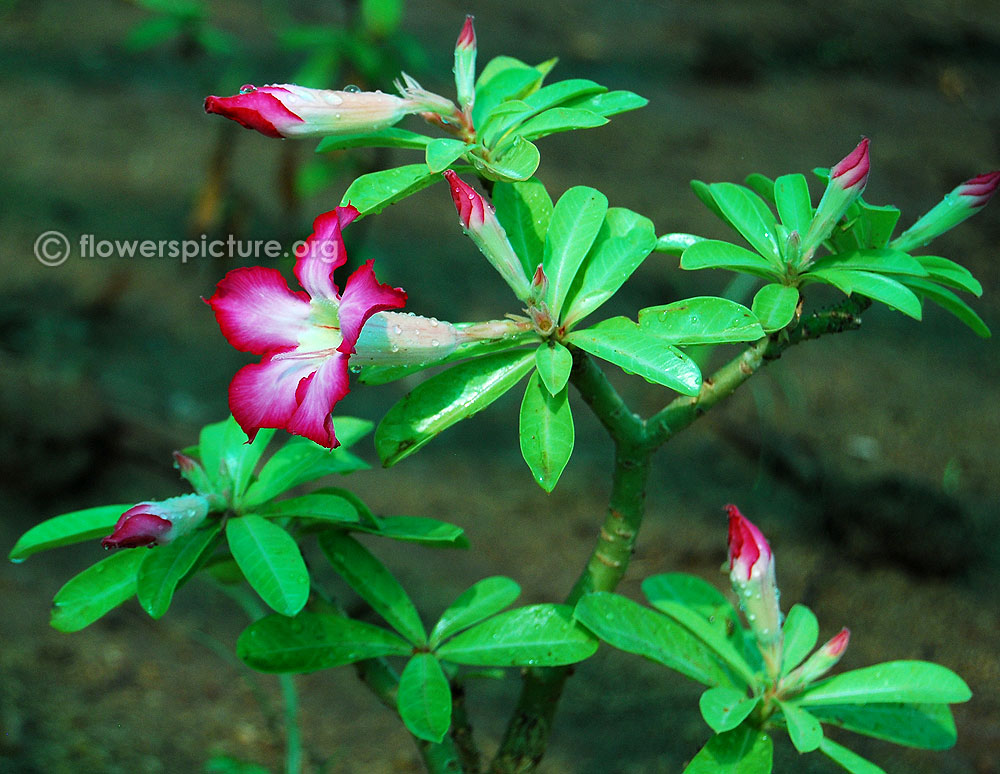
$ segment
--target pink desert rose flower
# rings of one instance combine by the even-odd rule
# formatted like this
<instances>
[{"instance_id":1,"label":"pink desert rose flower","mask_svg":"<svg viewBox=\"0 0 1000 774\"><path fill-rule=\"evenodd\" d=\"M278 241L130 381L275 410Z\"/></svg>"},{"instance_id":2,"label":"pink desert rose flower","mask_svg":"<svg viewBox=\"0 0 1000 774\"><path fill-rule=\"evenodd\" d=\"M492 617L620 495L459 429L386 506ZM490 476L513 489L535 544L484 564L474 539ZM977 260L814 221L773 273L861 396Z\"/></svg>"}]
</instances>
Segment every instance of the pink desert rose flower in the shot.
<instances>
[{"instance_id":1,"label":"pink desert rose flower","mask_svg":"<svg viewBox=\"0 0 1000 774\"><path fill-rule=\"evenodd\" d=\"M142 502L124 512L117 522L112 534L101 541L104 548L131 548L166 544L191 531L205 519L209 511L209 500L199 495L185 495L158 502Z\"/></svg>"},{"instance_id":2,"label":"pink desert rose flower","mask_svg":"<svg viewBox=\"0 0 1000 774\"><path fill-rule=\"evenodd\" d=\"M231 270L218 284L215 293L208 301L227 340L237 349L263 356L261 362L244 366L230 383L229 398L231 413L252 441L260 428L280 428L332 449L338 445L330 414L336 403L348 393L348 362L365 322L376 312L403 307L407 293L376 281L370 259L347 278L342 296L333 280L333 271L347 260L341 230L360 214L350 204L316 217L312 233L298 256L294 272L304 291L292 291L276 269L260 267Z\"/></svg>"}]
</instances>

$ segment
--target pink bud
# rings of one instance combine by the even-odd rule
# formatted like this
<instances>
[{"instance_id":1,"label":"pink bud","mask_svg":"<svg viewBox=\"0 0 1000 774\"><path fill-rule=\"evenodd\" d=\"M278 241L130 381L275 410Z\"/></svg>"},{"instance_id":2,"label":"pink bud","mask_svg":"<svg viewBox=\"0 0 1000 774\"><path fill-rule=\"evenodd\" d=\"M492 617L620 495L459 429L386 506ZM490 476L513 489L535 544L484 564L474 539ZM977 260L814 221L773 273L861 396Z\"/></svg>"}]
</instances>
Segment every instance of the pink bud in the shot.
<instances>
[{"instance_id":1,"label":"pink bud","mask_svg":"<svg viewBox=\"0 0 1000 774\"><path fill-rule=\"evenodd\" d=\"M463 228L470 231L476 231L482 227L486 218L487 208L491 214L494 208L483 199L481 195L459 178L453 170L447 170L443 173L449 184L453 200L458 211Z\"/></svg>"},{"instance_id":2,"label":"pink bud","mask_svg":"<svg viewBox=\"0 0 1000 774\"><path fill-rule=\"evenodd\" d=\"M961 196L966 197L965 204L971 208L982 208L996 192L1000 184L1000 170L979 175L964 182L955 189L954 193Z\"/></svg>"},{"instance_id":3,"label":"pink bud","mask_svg":"<svg viewBox=\"0 0 1000 774\"><path fill-rule=\"evenodd\" d=\"M476 47L477 42L473 23L474 17L470 14L466 16L465 22L456 43L456 49L460 49L467 50Z\"/></svg>"},{"instance_id":4,"label":"pink bud","mask_svg":"<svg viewBox=\"0 0 1000 774\"><path fill-rule=\"evenodd\" d=\"M729 519L728 547L731 573L739 575L741 580L750 580L755 570L759 576L772 561L772 554L768 543L759 529L741 514L737 506L731 504L725 506ZM764 562L757 563L762 557Z\"/></svg>"},{"instance_id":5,"label":"pink bud","mask_svg":"<svg viewBox=\"0 0 1000 774\"><path fill-rule=\"evenodd\" d=\"M827 657L833 659L839 659L848 646L850 635L850 630L845 626L841 631L827 642L821 649Z\"/></svg>"},{"instance_id":6,"label":"pink bud","mask_svg":"<svg viewBox=\"0 0 1000 774\"><path fill-rule=\"evenodd\" d=\"M866 185L870 167L869 151L868 150L869 142L868 138L864 138L852 152L831 169L831 181L836 181L844 189L853 189L862 190Z\"/></svg>"},{"instance_id":7,"label":"pink bud","mask_svg":"<svg viewBox=\"0 0 1000 774\"><path fill-rule=\"evenodd\" d=\"M148 511L149 503L142 503L124 512L118 521L112 534L102 540L102 546L107 549L112 548L130 548L155 545L167 535L172 529L172 523Z\"/></svg>"}]
</instances>

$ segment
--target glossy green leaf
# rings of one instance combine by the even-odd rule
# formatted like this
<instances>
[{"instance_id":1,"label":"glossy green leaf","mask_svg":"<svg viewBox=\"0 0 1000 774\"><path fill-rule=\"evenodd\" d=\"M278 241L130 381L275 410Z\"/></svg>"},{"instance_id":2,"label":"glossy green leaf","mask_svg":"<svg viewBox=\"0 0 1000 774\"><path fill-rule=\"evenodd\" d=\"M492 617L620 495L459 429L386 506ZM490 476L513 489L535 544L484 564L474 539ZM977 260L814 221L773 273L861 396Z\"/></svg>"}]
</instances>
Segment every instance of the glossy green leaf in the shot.
<instances>
[{"instance_id":1,"label":"glossy green leaf","mask_svg":"<svg viewBox=\"0 0 1000 774\"><path fill-rule=\"evenodd\" d=\"M201 463L218 493L231 491L236 498L243 492L250 481L253 471L274 434L275 429L261 429L252 443L247 443L248 439L246 434L231 415L227 420L203 427L199 436L198 453Z\"/></svg>"},{"instance_id":2,"label":"glossy green leaf","mask_svg":"<svg viewBox=\"0 0 1000 774\"><path fill-rule=\"evenodd\" d=\"M350 437L359 434L363 435L370 431L372 422L345 417L334 419L334 427L338 440L343 439L340 446L334 449L328 449L308 439L296 436L289 439L263 466L256 481L248 489L242 503L244 508L251 508L272 499L283 492L301 484L334 474L344 474L369 468L368 464L346 450L353 441ZM344 426L343 437L340 430Z\"/></svg>"},{"instance_id":3,"label":"glossy green leaf","mask_svg":"<svg viewBox=\"0 0 1000 774\"><path fill-rule=\"evenodd\" d=\"M747 187L759 196L765 201L773 205L776 205L775 188L775 181L768 177L760 173L751 173L745 177L744 181Z\"/></svg>"},{"instance_id":4,"label":"glossy green leaf","mask_svg":"<svg viewBox=\"0 0 1000 774\"><path fill-rule=\"evenodd\" d=\"M439 173L446 169L466 152L472 145L463 141L449 138L436 138L426 145L425 152L425 161L431 172Z\"/></svg>"},{"instance_id":5,"label":"glossy green leaf","mask_svg":"<svg viewBox=\"0 0 1000 774\"><path fill-rule=\"evenodd\" d=\"M574 325L595 310L616 293L652 251L656 244L655 228L650 220L630 210L623 208L609 208L592 246L579 269L566 296L564 321L567 326Z\"/></svg>"},{"instance_id":6,"label":"glossy green leaf","mask_svg":"<svg viewBox=\"0 0 1000 774\"><path fill-rule=\"evenodd\" d=\"M453 548L468 548L468 541L461 527L431 518L416 516L399 515L379 517L375 528L360 524L349 527L353 531L364 532L391 539L422 544L432 547Z\"/></svg>"},{"instance_id":7,"label":"glossy green leaf","mask_svg":"<svg viewBox=\"0 0 1000 774\"><path fill-rule=\"evenodd\" d=\"M257 671L275 673L305 673L338 666L366 659L392 655L405 656L412 652L412 645L395 634L380 627L340 616L319 613L303 612L293 618L280 615L272 615L252 623L241 634L237 642L236 653L243 661Z\"/></svg>"},{"instance_id":8,"label":"glossy green leaf","mask_svg":"<svg viewBox=\"0 0 1000 774\"><path fill-rule=\"evenodd\" d=\"M775 217L755 194L744 187L736 184L723 182L710 184L709 190L728 222L774 267L780 266L780 254L775 236Z\"/></svg>"},{"instance_id":9,"label":"glossy green leaf","mask_svg":"<svg viewBox=\"0 0 1000 774\"><path fill-rule=\"evenodd\" d=\"M706 241L705 238L696 235L684 233L670 233L659 236L654 247L654 251L678 256L682 255L687 248L700 241Z\"/></svg>"},{"instance_id":10,"label":"glossy green leaf","mask_svg":"<svg viewBox=\"0 0 1000 774\"><path fill-rule=\"evenodd\" d=\"M439 647L436 652L440 658L456 663L474 666L556 666L579 662L591 656L597 649L597 641L585 630L575 624L571 608L565 605L539 604L514 609L488 619L460 633Z\"/></svg>"},{"instance_id":11,"label":"glossy green leaf","mask_svg":"<svg viewBox=\"0 0 1000 774\"><path fill-rule=\"evenodd\" d=\"M618 649L645 657L679 672L694 680L709 686L720 685L733 686L737 683L715 653L688 630L665 616L617 594L599 592L585 595L577 605L575 611L576 618L599 638Z\"/></svg>"},{"instance_id":12,"label":"glossy green leaf","mask_svg":"<svg viewBox=\"0 0 1000 774\"><path fill-rule=\"evenodd\" d=\"M606 117L641 108L648 104L648 100L632 92L623 90L619 90L573 99L563 103L563 107L571 107L585 109Z\"/></svg>"},{"instance_id":13,"label":"glossy green leaf","mask_svg":"<svg viewBox=\"0 0 1000 774\"><path fill-rule=\"evenodd\" d=\"M724 594L702 578L685 573L666 573L648 577L642 581L641 587L646 597L655 608L662 601L682 604L703 617L706 621L716 624L723 630L739 627L739 617L736 610Z\"/></svg>"},{"instance_id":14,"label":"glossy green leaf","mask_svg":"<svg viewBox=\"0 0 1000 774\"><path fill-rule=\"evenodd\" d=\"M580 267L591 248L603 224L608 208L608 199L600 191L584 186L576 186L566 191L555 204L544 244L543 265L549 284L546 299L553 318L559 320L565 299Z\"/></svg>"},{"instance_id":15,"label":"glossy green leaf","mask_svg":"<svg viewBox=\"0 0 1000 774\"><path fill-rule=\"evenodd\" d=\"M964 290L980 297L983 291L981 284L966 268L948 259L935 256L916 256L916 259L927 272L930 278L946 286L960 290Z\"/></svg>"},{"instance_id":16,"label":"glossy green leaf","mask_svg":"<svg viewBox=\"0 0 1000 774\"><path fill-rule=\"evenodd\" d=\"M316 153L321 153L359 147L403 148L408 149L423 149L432 141L431 137L411 131L394 127L390 127L374 132L328 136L321 139L315 150Z\"/></svg>"},{"instance_id":17,"label":"glossy green leaf","mask_svg":"<svg viewBox=\"0 0 1000 774\"><path fill-rule=\"evenodd\" d=\"M529 379L520 410L519 436L521 452L536 482L548 493L553 490L572 454L575 438L574 425L566 388L553 396L535 371Z\"/></svg>"},{"instance_id":18,"label":"glossy green leaf","mask_svg":"<svg viewBox=\"0 0 1000 774\"><path fill-rule=\"evenodd\" d=\"M503 102L492 111L484 125L478 128L477 135L480 142L484 147L492 149L500 142L506 139L508 133L529 117L538 111L524 101L512 99Z\"/></svg>"},{"instance_id":19,"label":"glossy green leaf","mask_svg":"<svg viewBox=\"0 0 1000 774\"><path fill-rule=\"evenodd\" d=\"M952 314L969 327L979 336L983 338L991 338L991 330L973 309L960 298L949 290L932 282L908 277L903 283L919 296L931 300Z\"/></svg>"},{"instance_id":20,"label":"glossy green leaf","mask_svg":"<svg viewBox=\"0 0 1000 774\"><path fill-rule=\"evenodd\" d=\"M698 394L701 384L701 373L694 361L667 341L640 327L625 318L613 318L588 329L573 332L565 340L597 357L615 364L628 373L634 373L652 382L666 386L682 394L693 396Z\"/></svg>"},{"instance_id":21,"label":"glossy green leaf","mask_svg":"<svg viewBox=\"0 0 1000 774\"><path fill-rule=\"evenodd\" d=\"M795 748L801 753L808 753L818 749L823 738L823 732L819 720L808 711L794 703L778 701L785 720L788 734Z\"/></svg>"},{"instance_id":22,"label":"glossy green leaf","mask_svg":"<svg viewBox=\"0 0 1000 774\"><path fill-rule=\"evenodd\" d=\"M804 278L808 281L819 280L833 285L849 296L856 292L862 295L885 304L917 320L921 320L922 312L919 298L908 288L899 282L884 275L863 271L840 269L817 269L809 272Z\"/></svg>"},{"instance_id":23,"label":"glossy green leaf","mask_svg":"<svg viewBox=\"0 0 1000 774\"><path fill-rule=\"evenodd\" d=\"M952 747L956 743L957 734L951 710L947 704L933 703L925 704L874 703L853 705L831 705L810 707L810 712L822 722L855 732L907 746L923 749L943 750Z\"/></svg>"},{"instance_id":24,"label":"glossy green leaf","mask_svg":"<svg viewBox=\"0 0 1000 774\"><path fill-rule=\"evenodd\" d=\"M226 535L231 553L251 586L270 607L282 615L293 616L301 610L307 601L310 585L309 574L296 542L282 527L257 515L251 515L230 519L226 526Z\"/></svg>"},{"instance_id":25,"label":"glossy green leaf","mask_svg":"<svg viewBox=\"0 0 1000 774\"><path fill-rule=\"evenodd\" d=\"M357 208L362 216L379 213L386 207L399 201L442 179L440 175L430 171L425 163L418 163L379 171L363 175L355 179L342 197L341 206L350 204Z\"/></svg>"},{"instance_id":26,"label":"glossy green leaf","mask_svg":"<svg viewBox=\"0 0 1000 774\"><path fill-rule=\"evenodd\" d=\"M773 743L769 735L745 724L735 729L713 736L691 761L685 769L683 774L768 774L772 771Z\"/></svg>"},{"instance_id":27,"label":"glossy green leaf","mask_svg":"<svg viewBox=\"0 0 1000 774\"><path fill-rule=\"evenodd\" d=\"M682 345L753 341L764 337L764 331L755 315L742 305L727 299L712 297L695 297L660 306L646 308L639 311L639 327L644 331L652 334L670 344Z\"/></svg>"},{"instance_id":28,"label":"glossy green leaf","mask_svg":"<svg viewBox=\"0 0 1000 774\"><path fill-rule=\"evenodd\" d=\"M342 524L355 524L360 520L359 512L350 500L335 494L314 493L276 502L272 501L254 511L258 514L269 518L282 517L303 518Z\"/></svg>"},{"instance_id":29,"label":"glossy green leaf","mask_svg":"<svg viewBox=\"0 0 1000 774\"><path fill-rule=\"evenodd\" d=\"M884 249L867 249L835 254L822 257L813 264L809 271L817 269L847 269L868 271L886 274L896 274L926 277L928 273L917 259L904 252Z\"/></svg>"},{"instance_id":30,"label":"glossy green leaf","mask_svg":"<svg viewBox=\"0 0 1000 774\"><path fill-rule=\"evenodd\" d=\"M873 702L930 702L951 703L967 701L972 695L967 685L957 674L941 665L922 661L904 660L884 663L840 674L819 683L804 692L797 700L803 705L862 704Z\"/></svg>"},{"instance_id":31,"label":"glossy green leaf","mask_svg":"<svg viewBox=\"0 0 1000 774\"><path fill-rule=\"evenodd\" d=\"M407 593L384 565L372 554L352 537L337 531L327 531L319 537L319 544L333 567L349 586L395 629L416 645L423 645L426 641L426 633L418 613Z\"/></svg>"},{"instance_id":32,"label":"glossy green leaf","mask_svg":"<svg viewBox=\"0 0 1000 774\"><path fill-rule=\"evenodd\" d=\"M41 551L94 539L110 535L122 514L135 504L98 506L68 513L48 519L34 526L20 537L8 555L11 561L20 562L33 554Z\"/></svg>"},{"instance_id":33,"label":"glossy green leaf","mask_svg":"<svg viewBox=\"0 0 1000 774\"><path fill-rule=\"evenodd\" d=\"M783 329L794 319L800 296L797 288L776 283L769 283L760 288L754 297L751 308L752 313L757 317L764 331L768 333Z\"/></svg>"},{"instance_id":34,"label":"glossy green leaf","mask_svg":"<svg viewBox=\"0 0 1000 774\"><path fill-rule=\"evenodd\" d=\"M547 110L527 120L516 129L516 133L527 140L533 140L556 133L573 130L598 127L608 123L608 118L585 109L561 107L556 107Z\"/></svg>"},{"instance_id":35,"label":"glossy green leaf","mask_svg":"<svg viewBox=\"0 0 1000 774\"><path fill-rule=\"evenodd\" d=\"M136 591L136 578L139 566L145 557L145 551L141 549L124 549L116 552L73 577L54 596L50 622L52 627L62 632L74 632L83 629L131 597Z\"/></svg>"},{"instance_id":36,"label":"glossy green leaf","mask_svg":"<svg viewBox=\"0 0 1000 774\"><path fill-rule=\"evenodd\" d=\"M783 277L767 260L760 255L744 248L726 242L715 240L704 240L696 243L684 251L680 263L680 268L688 270L711 269L724 269L746 273L766 279L780 282Z\"/></svg>"},{"instance_id":37,"label":"glossy green leaf","mask_svg":"<svg viewBox=\"0 0 1000 774\"><path fill-rule=\"evenodd\" d=\"M416 451L445 429L485 408L510 389L534 367L534 351L520 351L503 352L486 356L455 366L422 383L387 412L376 430L375 443L377 453L385 466L393 465Z\"/></svg>"},{"instance_id":38,"label":"glossy green leaf","mask_svg":"<svg viewBox=\"0 0 1000 774\"><path fill-rule=\"evenodd\" d=\"M511 140L502 144L498 150L494 152L492 160L485 160L477 155L472 155L470 159L477 170L490 179L505 182L515 182L529 180L535 172L540 162L540 154L536 146L521 136L515 135Z\"/></svg>"},{"instance_id":39,"label":"glossy green leaf","mask_svg":"<svg viewBox=\"0 0 1000 774\"><path fill-rule=\"evenodd\" d=\"M699 700L699 707L703 718L713 731L720 733L734 729L750 714L760 701L760 697L748 697L745 692L728 687L718 686L709 689L702 694Z\"/></svg>"},{"instance_id":40,"label":"glossy green leaf","mask_svg":"<svg viewBox=\"0 0 1000 774\"><path fill-rule=\"evenodd\" d=\"M530 106L537 112L561 105L569 101L607 92L607 88L593 81L586 79L567 79L543 87L524 98L524 102Z\"/></svg>"},{"instance_id":41,"label":"glossy green leaf","mask_svg":"<svg viewBox=\"0 0 1000 774\"><path fill-rule=\"evenodd\" d=\"M872 205L859 198L853 205L857 207L859 215L856 219L854 228L860 232L862 248L882 248L886 247L900 216L900 212L897 208L887 205L882 206Z\"/></svg>"},{"instance_id":42,"label":"glossy green leaf","mask_svg":"<svg viewBox=\"0 0 1000 774\"><path fill-rule=\"evenodd\" d=\"M796 173L780 176L773 183L774 201L781 222L791 231L797 231L800 236L804 236L808 230L812 220L813 213L807 180L804 175Z\"/></svg>"},{"instance_id":43,"label":"glossy green leaf","mask_svg":"<svg viewBox=\"0 0 1000 774\"><path fill-rule=\"evenodd\" d=\"M818 641L819 629L817 618L808 607L796 603L789 611L782 627L784 643L783 648L781 673L785 675L800 664L815 647Z\"/></svg>"},{"instance_id":44,"label":"glossy green leaf","mask_svg":"<svg viewBox=\"0 0 1000 774\"><path fill-rule=\"evenodd\" d=\"M489 61L481 72L475 86L475 101L473 109L473 124L480 127L486 123L488 115L506 99L522 99L537 89L544 77L543 73L538 69L530 66L512 57L498 56Z\"/></svg>"},{"instance_id":45,"label":"glossy green leaf","mask_svg":"<svg viewBox=\"0 0 1000 774\"><path fill-rule=\"evenodd\" d=\"M451 724L452 700L449 683L436 657L429 653L417 653L409 660L400 677L397 695L397 707L402 721L409 731L418 738L437 743L443 739Z\"/></svg>"},{"instance_id":46,"label":"glossy green leaf","mask_svg":"<svg viewBox=\"0 0 1000 774\"><path fill-rule=\"evenodd\" d=\"M824 737L818 749L846 770L852 774L887 774L882 768L868 761L847 748L842 746L828 738Z\"/></svg>"},{"instance_id":47,"label":"glossy green leaf","mask_svg":"<svg viewBox=\"0 0 1000 774\"><path fill-rule=\"evenodd\" d=\"M708 184L700 180L694 179L690 183L693 192L704 205L718 218L723 221L728 225L732 225L728 218L724 215L715 200Z\"/></svg>"},{"instance_id":48,"label":"glossy green leaf","mask_svg":"<svg viewBox=\"0 0 1000 774\"><path fill-rule=\"evenodd\" d=\"M166 613L176 588L214 547L221 530L221 522L215 521L207 527L177 538L172 542L149 551L138 569L136 585L136 591L139 603L153 619L158 619Z\"/></svg>"},{"instance_id":49,"label":"glossy green leaf","mask_svg":"<svg viewBox=\"0 0 1000 774\"><path fill-rule=\"evenodd\" d=\"M431 647L436 647L438 643L466 628L499 612L514 602L520 594L520 586L512 579L501 576L493 576L479 581L461 594L444 612L435 626L430 637Z\"/></svg>"},{"instance_id":50,"label":"glossy green leaf","mask_svg":"<svg viewBox=\"0 0 1000 774\"><path fill-rule=\"evenodd\" d=\"M551 396L556 396L567 386L573 364L572 355L567 348L558 342L551 340L537 347L535 354L536 371Z\"/></svg>"},{"instance_id":51,"label":"glossy green leaf","mask_svg":"<svg viewBox=\"0 0 1000 774\"><path fill-rule=\"evenodd\" d=\"M542 263L544 239L550 221L553 205L544 185L536 177L525 181L512 183L499 182L495 184L492 201L496 208L496 215L502 225L515 252L520 259L528 277L533 276L537 266Z\"/></svg>"}]
</instances>

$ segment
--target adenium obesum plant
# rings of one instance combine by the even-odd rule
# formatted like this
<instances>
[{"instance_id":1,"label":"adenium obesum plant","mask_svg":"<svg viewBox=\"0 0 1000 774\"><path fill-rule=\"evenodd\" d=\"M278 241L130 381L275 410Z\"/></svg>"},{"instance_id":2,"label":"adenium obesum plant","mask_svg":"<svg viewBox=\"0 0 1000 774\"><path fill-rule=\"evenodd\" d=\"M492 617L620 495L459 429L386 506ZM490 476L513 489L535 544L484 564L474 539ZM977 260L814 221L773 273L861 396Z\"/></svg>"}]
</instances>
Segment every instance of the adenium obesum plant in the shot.
<instances>
[{"instance_id":1,"label":"adenium obesum plant","mask_svg":"<svg viewBox=\"0 0 1000 774\"><path fill-rule=\"evenodd\" d=\"M729 505L728 573L745 625L730 597L702 578L669 572L641 580L650 608L613 592L627 573L642 525L652 456L659 448L797 344L860 327L862 313L875 301L919 320L925 303L938 304L983 337L990 330L958 293L982 294L969 270L946 258L910 253L982 208L1000 185L1000 171L967 180L894 240L899 211L862 198L873 163L867 138L821 177L826 187L815 207L805 175L749 176L746 184L692 182L693 191L747 246L676 231L659 234L652 221L587 186L573 186L554 201L536 173L541 155L534 142L556 132L595 128L647 101L582 78L544 84L555 60L534 65L498 56L476 74L476 33L468 16L455 45L456 105L404 76L399 94L308 89L294 85L246 87L233 97L208 97L205 108L273 138L321 137L321 152L367 145L422 151L422 161L358 177L335 208L318 217L294 267L298 291L274 267L237 268L227 274L207 300L228 343L262 359L239 370L229 386L230 419L203 427L195 445L174 453L175 465L195 492L158 502L101 506L58 516L27 531L10 552L16 562L42 550L98 537L112 551L57 592L51 624L67 632L83 628L133 596L154 619L165 614L177 589L200 572L225 590L246 582L272 613L245 603L251 621L235 645L237 654L251 669L283 675L289 727L285 774L302 774L293 687L287 675L353 664L363 681L411 733L422 761L431 774L531 773L542 758L571 667L605 644L671 668L706 687L697 705L708 727L702 749L684 748L688 774L770 774L777 731L800 753L818 751L854 774L882 770L824 734L828 725L910 746L943 750L957 740L950 705L970 698L969 686L945 667L921 661L891 661L830 676L851 637L846 627L818 648L817 616L797 603L782 616L771 545L735 505ZM332 414L349 392L352 371L365 386L412 377L416 386L383 415L374 433L375 453L388 468L526 381L518 419L519 447L535 481L548 492L556 486L575 446L574 404L592 411L613 442L609 504L574 587L555 601L512 607L521 590L512 577L488 576L461 593L429 629L406 590L375 554L381 540L401 540L431 547L468 547L462 528L432 518L376 515L349 489L315 484L368 466L348 450L373 428L373 422ZM456 323L401 312L407 294L377 280L370 260L337 285L333 273L348 262L342 232L349 223L445 181L461 227L514 293L514 300L488 320ZM750 305L712 296L668 300L627 315L588 322L652 254L678 257L681 270L722 269L746 275ZM522 682L521 693L492 761L484 762L465 707L467 681L508 667ZM313 539L330 567L377 614L353 618L301 552ZM644 378L659 408L642 417L604 373L609 366ZM729 348L723 363L704 373L689 352L692 346ZM828 285L844 294L834 307L814 307L811 286ZM448 136L429 136L394 125L413 113ZM277 450L268 449L278 429L291 434ZM443 192L422 206L451 206ZM370 535L371 549L352 534Z\"/></svg>"}]
</instances>

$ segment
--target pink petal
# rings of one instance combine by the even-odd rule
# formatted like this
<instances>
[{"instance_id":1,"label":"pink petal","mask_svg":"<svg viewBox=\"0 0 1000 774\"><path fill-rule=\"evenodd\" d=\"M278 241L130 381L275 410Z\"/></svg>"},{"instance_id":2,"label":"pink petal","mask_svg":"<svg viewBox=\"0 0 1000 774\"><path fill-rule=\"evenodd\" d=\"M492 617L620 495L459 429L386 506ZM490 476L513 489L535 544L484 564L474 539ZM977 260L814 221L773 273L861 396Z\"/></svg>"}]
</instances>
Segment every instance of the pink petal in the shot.
<instances>
[{"instance_id":1,"label":"pink petal","mask_svg":"<svg viewBox=\"0 0 1000 774\"><path fill-rule=\"evenodd\" d=\"M249 129L255 130L267 136L278 138L286 136L284 132L294 125L304 123L303 119L285 107L279 98L270 92L287 92L287 90L273 87L265 87L228 97L210 96L206 98L204 106L206 112L219 114L231 119Z\"/></svg>"},{"instance_id":2,"label":"pink petal","mask_svg":"<svg viewBox=\"0 0 1000 774\"><path fill-rule=\"evenodd\" d=\"M342 352L349 354L354 353L354 347L364 323L375 313L404 306L407 298L405 291L378 282L372 269L373 261L369 260L352 273L346 282L343 297L340 302L339 315L341 333L343 340L338 349Z\"/></svg>"},{"instance_id":3,"label":"pink petal","mask_svg":"<svg viewBox=\"0 0 1000 774\"><path fill-rule=\"evenodd\" d=\"M142 512L143 505L138 505L125 512L119 520L112 534L102 540L102 547L107 548L130 548L156 545L161 538L172 529L172 522L148 512Z\"/></svg>"},{"instance_id":4,"label":"pink petal","mask_svg":"<svg viewBox=\"0 0 1000 774\"><path fill-rule=\"evenodd\" d=\"M314 220L313 231L299 254L295 267L295 273L301 285L311 297L334 301L339 301L339 292L332 278L333 270L345 263L347 257L341 232L342 227L355 218L358 211L354 208L338 208L320 215Z\"/></svg>"},{"instance_id":5,"label":"pink petal","mask_svg":"<svg viewBox=\"0 0 1000 774\"><path fill-rule=\"evenodd\" d=\"M831 169L831 182L836 181L844 189L863 189L866 184L870 169L869 138L863 138L853 151Z\"/></svg>"},{"instance_id":6,"label":"pink petal","mask_svg":"<svg viewBox=\"0 0 1000 774\"><path fill-rule=\"evenodd\" d=\"M315 373L301 383L297 391L298 407L285 426L288 432L305 437L325 447L334 448L340 444L334 433L333 421L330 415L336 403L349 392L348 373L348 357L342 353L326 358Z\"/></svg>"},{"instance_id":7,"label":"pink petal","mask_svg":"<svg viewBox=\"0 0 1000 774\"><path fill-rule=\"evenodd\" d=\"M223 334L235 348L257 354L297 346L299 334L306 328L310 310L307 293L291 291L282 275L273 268L253 267L232 270L219 282L215 294L206 301L212 307Z\"/></svg>"},{"instance_id":8,"label":"pink petal","mask_svg":"<svg viewBox=\"0 0 1000 774\"><path fill-rule=\"evenodd\" d=\"M229 403L232 414L252 442L260 428L285 428L298 407L296 392L301 381L307 378L320 367L323 357L294 357L292 352L277 352L266 355L260 363L247 365L238 371L231 382L229 390Z\"/></svg>"}]
</instances>

